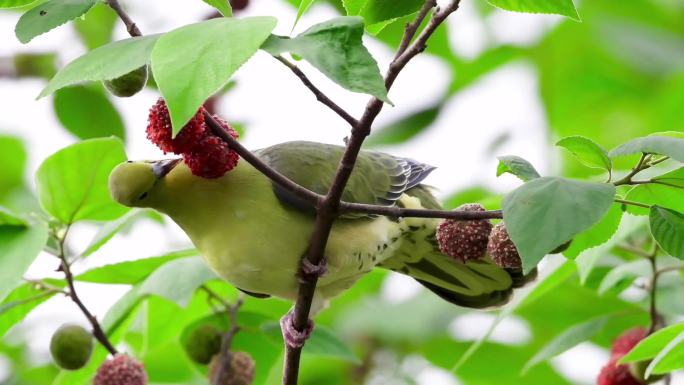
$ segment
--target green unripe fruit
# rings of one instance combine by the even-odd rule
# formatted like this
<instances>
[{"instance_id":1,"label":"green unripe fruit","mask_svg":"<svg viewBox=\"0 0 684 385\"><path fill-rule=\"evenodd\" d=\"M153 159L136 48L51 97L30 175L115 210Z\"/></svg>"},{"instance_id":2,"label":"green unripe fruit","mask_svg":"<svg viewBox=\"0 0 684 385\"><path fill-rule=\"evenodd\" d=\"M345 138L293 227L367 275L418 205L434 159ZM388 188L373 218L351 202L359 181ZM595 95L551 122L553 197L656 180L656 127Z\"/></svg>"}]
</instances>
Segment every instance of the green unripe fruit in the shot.
<instances>
[{"instance_id":1,"label":"green unripe fruit","mask_svg":"<svg viewBox=\"0 0 684 385\"><path fill-rule=\"evenodd\" d=\"M662 379L665 375L656 375L652 374L647 380L645 377L645 373L647 368L652 361L639 361L635 362L629 364L629 370L631 375L642 383L647 384L651 384L656 382Z\"/></svg>"},{"instance_id":2,"label":"green unripe fruit","mask_svg":"<svg viewBox=\"0 0 684 385\"><path fill-rule=\"evenodd\" d=\"M194 329L188 337L184 345L184 348L189 357L195 362L205 365L210 363L212 357L219 353L221 349L222 339L222 333L219 328L211 324L204 324Z\"/></svg>"},{"instance_id":3,"label":"green unripe fruit","mask_svg":"<svg viewBox=\"0 0 684 385\"><path fill-rule=\"evenodd\" d=\"M85 366L90 359L93 349L94 342L91 333L79 325L65 324L58 329L52 337L50 345L51 354L56 364L63 369L72 370L76 370Z\"/></svg>"},{"instance_id":4,"label":"green unripe fruit","mask_svg":"<svg viewBox=\"0 0 684 385\"><path fill-rule=\"evenodd\" d=\"M109 92L118 97L129 97L134 95L144 88L147 82L148 76L148 70L146 64L126 74L114 79L103 81L103 83Z\"/></svg>"}]
</instances>

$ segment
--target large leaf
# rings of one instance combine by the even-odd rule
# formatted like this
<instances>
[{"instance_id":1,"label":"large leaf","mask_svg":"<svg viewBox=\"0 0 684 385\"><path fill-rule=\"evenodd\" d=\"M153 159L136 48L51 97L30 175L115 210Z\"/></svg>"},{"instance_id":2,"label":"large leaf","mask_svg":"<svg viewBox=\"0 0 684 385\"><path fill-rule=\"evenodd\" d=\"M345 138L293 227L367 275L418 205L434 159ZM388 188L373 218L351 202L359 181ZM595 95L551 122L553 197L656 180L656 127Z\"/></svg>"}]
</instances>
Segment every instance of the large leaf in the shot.
<instances>
[{"instance_id":1,"label":"large leaf","mask_svg":"<svg viewBox=\"0 0 684 385\"><path fill-rule=\"evenodd\" d=\"M160 38L152 52L152 68L156 82L169 108L172 122L174 135L195 115L199 107L212 95L223 88L228 82L230 78L258 49L276 25L276 19L269 17L253 17L244 19L220 18L182 27L166 34Z\"/></svg>"},{"instance_id":2,"label":"large leaf","mask_svg":"<svg viewBox=\"0 0 684 385\"><path fill-rule=\"evenodd\" d=\"M63 223L68 224L81 220L113 220L124 214L128 209L118 204L111 198L108 188L108 176L113 168L126 160L123 144L118 138L101 138L84 141L65 148L47 158L40 166L36 174L36 181L39 199L44 210Z\"/></svg>"},{"instance_id":3,"label":"large leaf","mask_svg":"<svg viewBox=\"0 0 684 385\"><path fill-rule=\"evenodd\" d=\"M375 61L363 44L363 19L356 17L340 17L315 25L293 39L273 36L266 42L262 48L273 55L277 55L283 52L289 52L301 57L306 60L332 80L341 86L351 91L369 94L389 103L384 80Z\"/></svg>"},{"instance_id":4,"label":"large leaf","mask_svg":"<svg viewBox=\"0 0 684 385\"><path fill-rule=\"evenodd\" d=\"M50 0L35 7L21 16L16 26L15 31L17 38L23 43L27 43L35 37L78 17L86 13L89 9L95 5L96 0Z\"/></svg>"},{"instance_id":5,"label":"large leaf","mask_svg":"<svg viewBox=\"0 0 684 385\"><path fill-rule=\"evenodd\" d=\"M555 144L568 150L583 164L589 167L603 169L610 173L612 168L612 163L608 155L607 151L591 139L581 136L570 136L562 139Z\"/></svg>"},{"instance_id":6,"label":"large leaf","mask_svg":"<svg viewBox=\"0 0 684 385\"><path fill-rule=\"evenodd\" d=\"M16 8L26 6L31 4L37 1L38 0L0 0L0 8Z\"/></svg>"},{"instance_id":7,"label":"large leaf","mask_svg":"<svg viewBox=\"0 0 684 385\"><path fill-rule=\"evenodd\" d=\"M559 335L546 345L526 363L523 372L527 372L532 367L538 364L556 356L592 338L604 328L610 317L601 317L592 319L576 325L568 329L563 333Z\"/></svg>"},{"instance_id":8,"label":"large leaf","mask_svg":"<svg viewBox=\"0 0 684 385\"><path fill-rule=\"evenodd\" d=\"M526 160L520 157L512 155L508 155L506 156L500 156L496 158L500 161L499 162L496 175L499 176L505 173L509 173L515 175L523 181L526 182L540 177L539 173L536 170L533 165Z\"/></svg>"},{"instance_id":9,"label":"large leaf","mask_svg":"<svg viewBox=\"0 0 684 385\"><path fill-rule=\"evenodd\" d=\"M684 331L684 323L679 323L659 330L642 340L627 354L618 362L623 363L627 363L643 361L652 359L670 343L674 339Z\"/></svg>"},{"instance_id":10,"label":"large leaf","mask_svg":"<svg viewBox=\"0 0 684 385\"><path fill-rule=\"evenodd\" d=\"M622 208L620 204L613 204L606 215L598 222L591 226L589 229L578 234L574 237L568 249L563 252L563 255L571 259L575 258L584 251L593 247L598 246L609 240L613 236L617 230L621 221L623 214Z\"/></svg>"},{"instance_id":11,"label":"large leaf","mask_svg":"<svg viewBox=\"0 0 684 385\"><path fill-rule=\"evenodd\" d=\"M657 206L652 206L650 212L649 216L651 233L662 249L674 257L684 261L684 214L668 209Z\"/></svg>"},{"instance_id":12,"label":"large leaf","mask_svg":"<svg viewBox=\"0 0 684 385\"><path fill-rule=\"evenodd\" d=\"M80 139L88 139L100 137L115 136L125 140L125 130L123 120L105 92L100 88L75 86L61 89L57 92L53 100L55 111L60 122L66 129Z\"/></svg>"},{"instance_id":13,"label":"large leaf","mask_svg":"<svg viewBox=\"0 0 684 385\"><path fill-rule=\"evenodd\" d=\"M142 282L161 266L176 259L189 257L198 255L196 249L189 249L170 253L160 256L141 259L102 266L87 271L75 277L76 280L87 282L109 284L128 284L133 285Z\"/></svg>"},{"instance_id":14,"label":"large leaf","mask_svg":"<svg viewBox=\"0 0 684 385\"><path fill-rule=\"evenodd\" d=\"M37 222L28 227L12 226L0 226L0 267L0 301L2 301L7 295L21 280L23 275L46 244L48 236L48 230L46 225L41 222Z\"/></svg>"},{"instance_id":15,"label":"large leaf","mask_svg":"<svg viewBox=\"0 0 684 385\"><path fill-rule=\"evenodd\" d=\"M581 21L572 0L486 0L491 4L499 8L506 10L520 12L533 13L556 14L566 16L577 21Z\"/></svg>"},{"instance_id":16,"label":"large leaf","mask_svg":"<svg viewBox=\"0 0 684 385\"><path fill-rule=\"evenodd\" d=\"M684 162L684 138L680 138L668 136L648 136L634 139L624 144L617 147L610 152L610 157L613 158L620 156L638 153L644 153L664 155L668 156L680 162Z\"/></svg>"},{"instance_id":17,"label":"large leaf","mask_svg":"<svg viewBox=\"0 0 684 385\"><path fill-rule=\"evenodd\" d=\"M20 285L13 289L0 304L0 339L16 324L24 320L27 315L40 304L46 301L54 295L56 291L48 291L38 287L32 282L28 282ZM57 288L62 288L66 283L62 280L52 280L45 280L48 284Z\"/></svg>"},{"instance_id":18,"label":"large leaf","mask_svg":"<svg viewBox=\"0 0 684 385\"><path fill-rule=\"evenodd\" d=\"M230 3L229 0L202 0L206 3L218 10L223 16L228 17L232 16L232 8Z\"/></svg>"},{"instance_id":19,"label":"large leaf","mask_svg":"<svg viewBox=\"0 0 684 385\"><path fill-rule=\"evenodd\" d=\"M650 205L656 205L674 210L680 212L684 212L684 167L682 167L651 179L652 183L636 185L626 196L626 200L638 202ZM627 212L638 215L648 215L650 209L632 205L627 205Z\"/></svg>"},{"instance_id":20,"label":"large leaf","mask_svg":"<svg viewBox=\"0 0 684 385\"><path fill-rule=\"evenodd\" d=\"M79 82L109 80L122 76L146 64L149 60L153 48L160 35L149 35L142 37L138 37L117 41L97 48L76 59L60 70L40 93L39 98L49 95L59 89Z\"/></svg>"},{"instance_id":21,"label":"large leaf","mask_svg":"<svg viewBox=\"0 0 684 385\"><path fill-rule=\"evenodd\" d=\"M502 202L503 213L506 227L522 258L524 271L529 272L548 253L558 246L570 240L576 234L589 228L603 218L613 202L616 188L611 184L584 182L554 177L543 177L528 182L507 195Z\"/></svg>"},{"instance_id":22,"label":"large leaf","mask_svg":"<svg viewBox=\"0 0 684 385\"><path fill-rule=\"evenodd\" d=\"M163 265L152 273L142 284L140 288L140 294L143 295L151 294L160 296L174 302L181 307L185 307L191 300L194 292L199 286L208 281L217 278L215 274L200 257L188 257L173 260Z\"/></svg>"}]
</instances>

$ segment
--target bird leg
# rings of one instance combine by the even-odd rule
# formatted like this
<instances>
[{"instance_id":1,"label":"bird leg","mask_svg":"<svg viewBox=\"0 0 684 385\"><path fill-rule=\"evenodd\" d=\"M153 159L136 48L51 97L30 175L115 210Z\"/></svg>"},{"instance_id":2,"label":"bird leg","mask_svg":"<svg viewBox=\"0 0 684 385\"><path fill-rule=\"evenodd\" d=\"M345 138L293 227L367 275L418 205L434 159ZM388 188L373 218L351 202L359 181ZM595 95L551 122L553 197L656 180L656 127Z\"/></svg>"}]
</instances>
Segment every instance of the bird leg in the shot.
<instances>
[{"instance_id":1,"label":"bird leg","mask_svg":"<svg viewBox=\"0 0 684 385\"><path fill-rule=\"evenodd\" d=\"M296 329L293 322L294 320L294 313L291 309L286 315L281 318L280 323L282 333L286 346L294 349L301 348L310 336L314 328L314 320L308 319L305 329L301 332Z\"/></svg>"},{"instance_id":2,"label":"bird leg","mask_svg":"<svg viewBox=\"0 0 684 385\"><path fill-rule=\"evenodd\" d=\"M304 283L308 277L321 277L327 273L327 263L324 257L318 265L314 264L309 261L308 258L302 258L300 269L298 276L300 283Z\"/></svg>"}]
</instances>

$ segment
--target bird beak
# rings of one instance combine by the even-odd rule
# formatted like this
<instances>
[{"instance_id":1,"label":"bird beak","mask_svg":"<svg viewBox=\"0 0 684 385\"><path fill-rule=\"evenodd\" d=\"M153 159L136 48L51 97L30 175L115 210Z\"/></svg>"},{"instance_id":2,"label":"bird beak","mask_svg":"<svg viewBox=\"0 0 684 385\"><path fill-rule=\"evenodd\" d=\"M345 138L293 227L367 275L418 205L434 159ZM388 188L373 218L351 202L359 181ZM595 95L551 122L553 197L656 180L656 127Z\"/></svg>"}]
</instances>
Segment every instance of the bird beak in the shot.
<instances>
[{"instance_id":1,"label":"bird beak","mask_svg":"<svg viewBox=\"0 0 684 385\"><path fill-rule=\"evenodd\" d=\"M183 159L177 158L179 159L172 159L160 160L153 163L153 172L156 178L159 179L163 178L166 175L173 170L173 168Z\"/></svg>"}]
</instances>

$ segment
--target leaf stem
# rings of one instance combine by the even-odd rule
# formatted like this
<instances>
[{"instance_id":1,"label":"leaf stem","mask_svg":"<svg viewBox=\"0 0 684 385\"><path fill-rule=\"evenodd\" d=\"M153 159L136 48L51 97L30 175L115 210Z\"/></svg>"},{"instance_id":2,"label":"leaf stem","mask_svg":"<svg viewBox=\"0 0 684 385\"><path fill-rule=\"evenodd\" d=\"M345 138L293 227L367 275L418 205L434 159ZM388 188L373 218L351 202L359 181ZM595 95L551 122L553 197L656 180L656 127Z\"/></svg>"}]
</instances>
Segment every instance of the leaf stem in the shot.
<instances>
[{"instance_id":1,"label":"leaf stem","mask_svg":"<svg viewBox=\"0 0 684 385\"><path fill-rule=\"evenodd\" d=\"M647 204L621 199L614 199L615 202L624 204L629 205L631 205L650 209L651 206Z\"/></svg>"}]
</instances>

